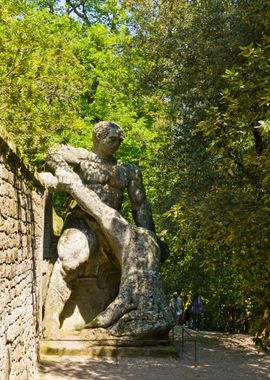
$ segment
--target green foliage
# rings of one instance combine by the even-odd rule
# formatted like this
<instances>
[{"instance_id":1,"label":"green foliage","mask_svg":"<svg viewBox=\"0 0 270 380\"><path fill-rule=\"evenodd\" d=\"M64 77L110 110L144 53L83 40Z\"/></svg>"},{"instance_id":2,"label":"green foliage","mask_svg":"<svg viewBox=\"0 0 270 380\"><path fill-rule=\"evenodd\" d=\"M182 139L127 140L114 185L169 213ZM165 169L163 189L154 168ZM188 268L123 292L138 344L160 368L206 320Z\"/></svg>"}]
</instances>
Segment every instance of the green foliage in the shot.
<instances>
[{"instance_id":1,"label":"green foliage","mask_svg":"<svg viewBox=\"0 0 270 380\"><path fill-rule=\"evenodd\" d=\"M269 222L269 121L269 16L269 3L265 1L219 1L195 2L181 1L159 2L129 0L129 4L135 16L134 27L137 33L133 43L145 64L145 70L140 73L141 85L146 93L155 93L162 103L160 116L166 113L168 143L153 162L155 173L151 173L157 180L159 191L154 197L155 203L163 217L158 219L160 232L170 243L172 254L162 268L167 293L181 287L184 294L199 292L203 297L212 316L211 327L222 327L221 305L244 310L247 300L251 303L251 331L264 341L269 335L269 325L267 321L269 314L269 247Z\"/></svg>"},{"instance_id":2,"label":"green foliage","mask_svg":"<svg viewBox=\"0 0 270 380\"><path fill-rule=\"evenodd\" d=\"M125 13L119 6L119 2L116 0L90 0L83 1L74 0L76 1L65 0L65 7L67 12L74 15L84 22L87 25L102 24L107 26L110 31L114 31L118 29L125 19Z\"/></svg>"},{"instance_id":3,"label":"green foliage","mask_svg":"<svg viewBox=\"0 0 270 380\"><path fill-rule=\"evenodd\" d=\"M65 15L59 15L35 8L35 1L30 5L26 2L11 1L9 5L2 1L3 21L0 26L1 30L0 48L1 60L0 72L1 82L0 98L2 103L1 124L13 135L15 140L32 164L42 165L44 153L52 144L67 143L91 149L91 132L94 124L101 120L113 120L121 125L127 132L126 146L133 149L129 151L123 147L122 156L132 162L138 162L138 156L141 155L141 162L149 160L147 144L152 140L148 116L136 107L140 102L130 95L136 93L132 63L126 68L123 56L123 46L129 45L130 37L123 26L115 32L110 32L107 25L97 24L87 27ZM145 105L140 101L142 109Z\"/></svg>"},{"instance_id":4,"label":"green foliage","mask_svg":"<svg viewBox=\"0 0 270 380\"><path fill-rule=\"evenodd\" d=\"M270 175L269 171L270 157L269 150L270 134L268 126L269 114L269 37L264 36L261 43L256 45L252 44L241 48L241 55L246 58L243 64L226 71L224 76L227 82L227 86L222 93L220 108L210 110L208 119L200 123L198 128L204 135L211 136L211 146L209 150L212 154L219 154L222 162L221 174L231 177L226 182L224 194L228 199L226 204L220 203L214 208L222 210L222 215L217 219L224 222L224 216L228 222L226 232L222 238L226 240L232 252L232 267L237 269L242 278L240 285L244 295L251 299L252 305L252 328L256 335L256 339L264 342L269 336L269 313L270 309L269 296L269 221L269 191ZM227 182L232 185L229 190Z\"/></svg>"},{"instance_id":5,"label":"green foliage","mask_svg":"<svg viewBox=\"0 0 270 380\"><path fill-rule=\"evenodd\" d=\"M20 8L15 13L8 13L8 9L3 3L4 14L0 28L0 45L1 65L0 69L1 85L0 97L2 106L1 113L1 123L13 136L21 150L34 162L39 161L44 151L53 143L67 140L77 130L81 130L84 122L78 117L77 106L77 100L83 89L81 74L82 67L77 57L77 53L81 42L79 38L80 33L79 26L73 26L68 18L55 16L43 11L34 11L28 8L23 15Z\"/></svg>"}]
</instances>

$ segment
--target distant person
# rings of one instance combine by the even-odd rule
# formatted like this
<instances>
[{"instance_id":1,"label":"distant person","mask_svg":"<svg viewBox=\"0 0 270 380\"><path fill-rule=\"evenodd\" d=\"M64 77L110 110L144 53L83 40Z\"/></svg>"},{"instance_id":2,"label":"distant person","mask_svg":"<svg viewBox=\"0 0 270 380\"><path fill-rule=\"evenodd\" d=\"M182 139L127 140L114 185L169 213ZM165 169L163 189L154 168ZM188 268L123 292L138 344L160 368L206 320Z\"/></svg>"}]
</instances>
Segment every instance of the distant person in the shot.
<instances>
[{"instance_id":1,"label":"distant person","mask_svg":"<svg viewBox=\"0 0 270 380\"><path fill-rule=\"evenodd\" d=\"M192 326L191 315L192 305L190 304L189 303L186 307L185 312L185 314L184 318L186 327L190 328Z\"/></svg>"},{"instance_id":2,"label":"distant person","mask_svg":"<svg viewBox=\"0 0 270 380\"><path fill-rule=\"evenodd\" d=\"M182 314L182 307L183 303L181 298L179 294L176 292L174 292L172 298L170 302L169 307L173 316L175 323L175 324L179 324L180 318Z\"/></svg>"},{"instance_id":3,"label":"distant person","mask_svg":"<svg viewBox=\"0 0 270 380\"><path fill-rule=\"evenodd\" d=\"M192 328L197 329L198 329L201 327L201 323L203 312L203 304L200 296L195 296L195 297L192 304L191 312L192 324Z\"/></svg>"}]
</instances>

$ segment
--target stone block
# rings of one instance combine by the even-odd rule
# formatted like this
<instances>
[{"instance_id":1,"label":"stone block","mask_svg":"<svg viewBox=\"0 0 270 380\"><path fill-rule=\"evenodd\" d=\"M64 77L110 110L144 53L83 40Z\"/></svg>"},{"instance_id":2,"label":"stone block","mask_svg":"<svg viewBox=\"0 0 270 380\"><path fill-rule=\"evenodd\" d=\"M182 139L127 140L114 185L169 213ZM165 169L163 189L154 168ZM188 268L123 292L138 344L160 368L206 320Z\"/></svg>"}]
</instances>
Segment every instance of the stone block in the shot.
<instances>
[{"instance_id":1,"label":"stone block","mask_svg":"<svg viewBox=\"0 0 270 380\"><path fill-rule=\"evenodd\" d=\"M4 164L0 164L0 177L7 182L8 182L9 175L9 171Z\"/></svg>"},{"instance_id":2,"label":"stone block","mask_svg":"<svg viewBox=\"0 0 270 380\"><path fill-rule=\"evenodd\" d=\"M42 341L40 347L41 361L45 360L49 361L53 356L60 356L64 355L77 356L82 356L94 358L101 357L109 358L150 356L151 357L171 357L178 358L178 353L172 342L165 340L139 340L126 339L98 340L100 339L92 340L78 340L65 338L65 340L53 340Z\"/></svg>"},{"instance_id":3,"label":"stone block","mask_svg":"<svg viewBox=\"0 0 270 380\"><path fill-rule=\"evenodd\" d=\"M5 232L0 232L0 250L6 251L8 247L9 239Z\"/></svg>"}]
</instances>

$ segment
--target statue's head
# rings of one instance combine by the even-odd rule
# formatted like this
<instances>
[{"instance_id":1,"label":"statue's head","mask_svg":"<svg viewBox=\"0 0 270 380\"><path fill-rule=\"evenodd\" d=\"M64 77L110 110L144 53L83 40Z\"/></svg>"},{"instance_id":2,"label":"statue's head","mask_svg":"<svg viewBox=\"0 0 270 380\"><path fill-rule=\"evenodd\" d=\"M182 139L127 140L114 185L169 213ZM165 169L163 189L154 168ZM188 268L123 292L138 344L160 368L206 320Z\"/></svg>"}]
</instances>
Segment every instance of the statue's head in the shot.
<instances>
[{"instance_id":1,"label":"statue's head","mask_svg":"<svg viewBox=\"0 0 270 380\"><path fill-rule=\"evenodd\" d=\"M124 132L122 128L118 125L117 124L110 121L101 121L94 126L93 133L93 139L96 140L100 140L105 138L109 135L113 135L117 137L122 141L124 137Z\"/></svg>"},{"instance_id":2,"label":"statue's head","mask_svg":"<svg viewBox=\"0 0 270 380\"><path fill-rule=\"evenodd\" d=\"M104 155L111 156L117 150L121 143L124 137L124 132L122 128L116 124L110 121L101 121L94 126L93 133L93 137L94 149L98 152L102 153Z\"/></svg>"}]
</instances>

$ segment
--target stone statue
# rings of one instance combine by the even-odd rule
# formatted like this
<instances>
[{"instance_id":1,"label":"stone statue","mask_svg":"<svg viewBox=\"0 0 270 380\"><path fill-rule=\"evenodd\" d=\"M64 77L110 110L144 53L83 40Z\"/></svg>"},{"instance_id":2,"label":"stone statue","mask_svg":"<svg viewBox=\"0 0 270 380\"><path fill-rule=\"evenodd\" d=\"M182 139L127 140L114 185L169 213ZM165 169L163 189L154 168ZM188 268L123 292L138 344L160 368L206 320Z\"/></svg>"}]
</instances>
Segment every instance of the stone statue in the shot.
<instances>
[{"instance_id":1,"label":"stone statue","mask_svg":"<svg viewBox=\"0 0 270 380\"><path fill-rule=\"evenodd\" d=\"M72 291L72 286L78 278L99 273L101 267L109 267L110 275L113 267L119 276L117 288L85 326L109 328L114 335L126 335L141 336L149 334L149 332L161 334L168 330L170 325L159 278L160 246L164 249L164 244L157 240L154 231L154 225L150 207L145 192L140 171L135 165L121 163L113 156L123 140L123 130L114 123L105 121L95 125L93 133L93 151L63 145L48 154L47 163L50 170L54 175L53 180L48 173L43 175L46 183L53 183L52 187L63 190L70 194L77 204L67 216L57 248L58 252L58 259L54 266L48 291L43 324L45 337L57 337L60 326L60 316ZM138 227L132 226L121 215L124 189L127 189L135 222ZM140 323L143 315L144 325ZM110 288L110 282L105 285ZM106 259L100 259L100 255ZM105 277L103 271L101 277Z\"/></svg>"}]
</instances>

